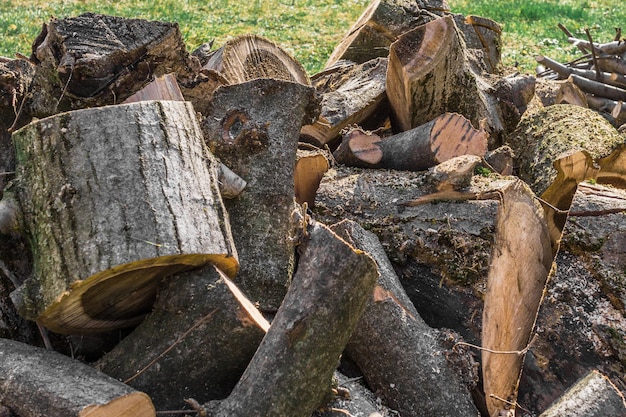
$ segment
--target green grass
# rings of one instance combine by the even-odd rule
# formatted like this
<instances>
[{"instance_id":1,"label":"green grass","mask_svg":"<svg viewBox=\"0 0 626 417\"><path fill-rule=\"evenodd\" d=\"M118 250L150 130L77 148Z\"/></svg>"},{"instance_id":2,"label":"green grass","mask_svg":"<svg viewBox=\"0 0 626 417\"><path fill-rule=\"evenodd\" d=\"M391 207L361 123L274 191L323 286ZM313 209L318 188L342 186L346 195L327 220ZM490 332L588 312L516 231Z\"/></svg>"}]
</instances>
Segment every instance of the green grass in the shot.
<instances>
[{"instance_id":1,"label":"green grass","mask_svg":"<svg viewBox=\"0 0 626 417\"><path fill-rule=\"evenodd\" d=\"M178 22L189 50L213 39L217 47L230 37L246 33L255 33L275 41L294 55L311 74L320 70L336 44L369 3L369 0L273 0L269 1L255 0L242 1L170 0L98 2L91 0L50 1L32 0L8 0L0 3L0 55L12 57L16 51L29 56L32 42L41 29L41 25L53 16L61 18L89 11L131 17ZM535 67L534 56L540 53L565 62L577 57L577 51L567 43L565 35L557 28L557 23L562 23L578 36L584 36L584 28L589 26L595 39L602 41L613 40L614 28L623 25L626 32L626 9L613 0L592 1L566 0L557 1L537 0L449 0L453 11L468 14L476 14L491 18L504 24L504 45L503 62L509 66L518 64L521 69L529 71Z\"/></svg>"}]
</instances>

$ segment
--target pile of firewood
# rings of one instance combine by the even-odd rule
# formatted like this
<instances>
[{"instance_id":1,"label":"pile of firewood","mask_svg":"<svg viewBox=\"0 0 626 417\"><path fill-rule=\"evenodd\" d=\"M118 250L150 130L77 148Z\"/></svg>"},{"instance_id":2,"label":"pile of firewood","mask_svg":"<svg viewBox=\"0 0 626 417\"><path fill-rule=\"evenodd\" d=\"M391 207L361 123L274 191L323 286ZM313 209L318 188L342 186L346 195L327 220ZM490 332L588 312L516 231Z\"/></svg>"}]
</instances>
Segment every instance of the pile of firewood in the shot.
<instances>
[{"instance_id":1,"label":"pile of firewood","mask_svg":"<svg viewBox=\"0 0 626 417\"><path fill-rule=\"evenodd\" d=\"M626 383L626 142L615 126L594 111L569 104L544 105L578 88L579 70L566 66L569 83L501 72L500 25L483 17L452 14L444 1L374 0L337 46L323 71L310 77L299 63L274 42L254 35L235 37L214 51L209 43L188 54L177 24L90 14L47 22L34 42L31 56L0 60L0 417L149 416L161 415L327 417L350 416L624 416ZM612 111L616 125L624 113ZM590 44L596 65L601 56ZM590 107L599 94L585 97Z\"/></svg>"}]
</instances>

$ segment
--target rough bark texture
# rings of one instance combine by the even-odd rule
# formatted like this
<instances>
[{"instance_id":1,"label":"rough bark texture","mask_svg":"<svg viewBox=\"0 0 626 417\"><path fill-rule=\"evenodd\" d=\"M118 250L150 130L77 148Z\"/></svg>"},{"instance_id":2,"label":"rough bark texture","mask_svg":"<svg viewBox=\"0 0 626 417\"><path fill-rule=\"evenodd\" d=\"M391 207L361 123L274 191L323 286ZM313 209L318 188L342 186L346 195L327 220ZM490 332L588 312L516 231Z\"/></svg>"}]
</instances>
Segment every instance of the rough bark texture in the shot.
<instances>
[{"instance_id":1,"label":"rough bark texture","mask_svg":"<svg viewBox=\"0 0 626 417\"><path fill-rule=\"evenodd\" d=\"M471 15L465 16L458 14L452 14L456 24L462 33L466 44L468 48L474 56L473 62L475 62L479 68L492 73L496 72L500 64L501 58L502 44L501 40L502 26L493 20L482 17Z\"/></svg>"},{"instance_id":2,"label":"rough bark texture","mask_svg":"<svg viewBox=\"0 0 626 417\"><path fill-rule=\"evenodd\" d=\"M231 276L237 271L237 259L226 215L216 183L217 164L204 147L201 131L192 108L188 103L152 101L69 112L33 123L13 135L17 153L17 181L12 191L23 215L25 232L33 252L34 262L33 276L12 295L21 313L29 318L40 320L53 330L64 333L97 331L135 324L150 309L160 277L215 261Z\"/></svg>"},{"instance_id":3,"label":"rough bark texture","mask_svg":"<svg viewBox=\"0 0 626 417\"><path fill-rule=\"evenodd\" d=\"M471 155L484 156L487 150L487 134L482 130L474 129L469 121L459 114L453 113L446 113L431 121L413 129L376 141L367 137L376 135L362 132L362 135L354 134L347 134L334 155L337 162L348 164L354 160L358 166L365 166L389 169L415 171L421 171L458 156ZM379 158L370 157L373 153L381 158L375 163L369 162ZM360 142L365 142L362 146Z\"/></svg>"},{"instance_id":4,"label":"rough bark texture","mask_svg":"<svg viewBox=\"0 0 626 417\"><path fill-rule=\"evenodd\" d=\"M498 211L494 247L491 259L484 302L481 344L484 349L482 353L483 383L489 416L511 415L510 404L516 402L518 385L526 348L529 343L554 256L558 249L556 241L551 241L549 232L543 209L528 186L519 180L514 180L500 188L500 193L502 200Z\"/></svg>"},{"instance_id":5,"label":"rough bark texture","mask_svg":"<svg viewBox=\"0 0 626 417\"><path fill-rule=\"evenodd\" d=\"M463 384L444 356L444 347L440 344L437 331L427 326L418 313L402 287L377 237L353 222L344 221L332 226L333 230L354 246L370 254L377 263L380 273L377 285L360 320L346 348L346 352L358 366L372 390L385 401L387 405L402 415L413 416L477 416L478 412L473 403L467 386ZM471 374L473 369L464 369L465 374Z\"/></svg>"},{"instance_id":6,"label":"rough bark texture","mask_svg":"<svg viewBox=\"0 0 626 417\"><path fill-rule=\"evenodd\" d=\"M0 352L2 359L0 363L0 403L17 413L21 417L155 417L155 410L149 397L145 394L134 390L126 385L95 370L86 365L55 352L0 338Z\"/></svg>"},{"instance_id":7,"label":"rough bark texture","mask_svg":"<svg viewBox=\"0 0 626 417\"><path fill-rule=\"evenodd\" d=\"M238 384L229 397L220 404L217 416L231 417L242 416L251 417L272 416L309 417L314 410L326 402L325 397L329 390L332 376L341 354L361 315L378 276L377 266L370 256L346 243L325 226L314 221L303 230L304 234L297 271L288 293L267 334Z\"/></svg>"},{"instance_id":8,"label":"rough bark texture","mask_svg":"<svg viewBox=\"0 0 626 417\"><path fill-rule=\"evenodd\" d=\"M226 398L241 376L261 341L269 325L256 309L241 294L233 293L226 278L211 265L201 269L181 274L171 278L160 291L152 313L128 336L98 362L97 369L117 379L125 381L131 386L150 395L157 409L164 410L182 409L186 397L205 401Z\"/></svg>"},{"instance_id":9,"label":"rough bark texture","mask_svg":"<svg viewBox=\"0 0 626 417\"><path fill-rule=\"evenodd\" d=\"M231 39L219 49L211 53L203 67L205 69L217 71L231 84L235 84L259 78L269 78L290 81L310 86L310 81L302 65L281 47L267 39L256 35L243 35Z\"/></svg>"},{"instance_id":10,"label":"rough bark texture","mask_svg":"<svg viewBox=\"0 0 626 417\"><path fill-rule=\"evenodd\" d=\"M318 93L322 95L321 104L321 114L314 124L303 126L302 133L304 138L315 143L323 144L330 143L339 136L342 130L352 124L374 126L384 120L388 115L385 90L385 83L387 67L387 58L378 58L359 65L353 64L342 66L335 71L331 71L314 79L314 85Z\"/></svg>"},{"instance_id":11,"label":"rough bark texture","mask_svg":"<svg viewBox=\"0 0 626 417\"><path fill-rule=\"evenodd\" d=\"M208 145L222 161L247 182L247 186L238 197L225 202L230 216L230 220L241 263L241 268L235 282L253 302L259 302L263 310L276 310L280 304L289 284L294 266L295 225L290 215L294 208L294 170L299 132L303 123L310 121L314 105L314 92L312 87L285 81L266 79L257 79L245 83L221 87L216 91L210 111L204 115L203 126Z\"/></svg>"},{"instance_id":12,"label":"rough bark texture","mask_svg":"<svg viewBox=\"0 0 626 417\"><path fill-rule=\"evenodd\" d=\"M37 63L36 71L31 90L37 93L26 103L29 114L39 118L69 110L118 103L138 90L155 76L160 76L172 71L184 79L199 69L199 63L187 53L177 24L116 17L89 13L61 20L54 18L46 24L34 43L31 60Z\"/></svg>"},{"instance_id":13,"label":"rough bark texture","mask_svg":"<svg viewBox=\"0 0 626 417\"><path fill-rule=\"evenodd\" d=\"M547 410L539 416L542 417L559 417L563 416L580 417L618 417L626 415L626 405L623 394L604 376L596 371L592 371L579 381L572 387L556 402Z\"/></svg>"}]
</instances>

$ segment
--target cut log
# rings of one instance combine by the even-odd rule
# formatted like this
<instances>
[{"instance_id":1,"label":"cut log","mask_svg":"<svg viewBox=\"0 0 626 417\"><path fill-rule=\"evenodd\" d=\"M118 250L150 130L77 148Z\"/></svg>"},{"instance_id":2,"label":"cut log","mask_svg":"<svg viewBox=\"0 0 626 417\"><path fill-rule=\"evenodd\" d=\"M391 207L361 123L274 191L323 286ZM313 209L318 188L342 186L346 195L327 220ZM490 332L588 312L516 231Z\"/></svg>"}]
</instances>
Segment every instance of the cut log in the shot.
<instances>
[{"instance_id":1,"label":"cut log","mask_svg":"<svg viewBox=\"0 0 626 417\"><path fill-rule=\"evenodd\" d=\"M203 67L204 69L218 71L231 85L259 78L270 78L295 82L310 86L310 81L302 65L281 47L269 40L256 35L242 35L229 40L220 48L212 53Z\"/></svg>"},{"instance_id":2,"label":"cut log","mask_svg":"<svg viewBox=\"0 0 626 417\"><path fill-rule=\"evenodd\" d=\"M294 173L294 177L295 197L298 204L307 203L308 207L313 207L315 202L315 196L320 183L325 173L330 167L326 151L316 150L299 150L297 152L297 158Z\"/></svg>"},{"instance_id":3,"label":"cut log","mask_svg":"<svg viewBox=\"0 0 626 417\"><path fill-rule=\"evenodd\" d=\"M405 131L428 122L446 112L457 112L469 119L475 127L487 123L493 135L498 135L505 129L497 102L486 94L490 88L486 82L471 71L466 58L462 40L453 19L447 16L432 21L404 34L392 45L390 50L387 77L387 93L393 112L395 130Z\"/></svg>"},{"instance_id":4,"label":"cut log","mask_svg":"<svg viewBox=\"0 0 626 417\"><path fill-rule=\"evenodd\" d=\"M626 403L623 395L616 386L612 384L608 378L596 371L592 371L580 380L547 410L539 416L542 417L558 417L562 416L581 417L620 417L626 415Z\"/></svg>"},{"instance_id":5,"label":"cut log","mask_svg":"<svg viewBox=\"0 0 626 417\"><path fill-rule=\"evenodd\" d=\"M365 310L346 348L346 353L351 357L362 372L369 386L391 408L403 415L412 416L477 416L478 412L472 401L468 387L463 384L442 353L445 350L438 340L438 332L425 324L403 289L377 237L352 221L343 221L330 228L355 247L370 254L377 263L380 274L377 284ZM464 373L471 374L472 369L465 369Z\"/></svg>"},{"instance_id":6,"label":"cut log","mask_svg":"<svg viewBox=\"0 0 626 417\"><path fill-rule=\"evenodd\" d=\"M314 85L318 93L322 95L320 116L313 125L305 125L302 130L303 137L309 141L323 145L331 142L339 136L341 131L348 126L355 124L362 125L366 123L373 126L388 116L388 112L384 110L386 102L385 85L387 62L387 58L378 58L359 65L347 65L314 79Z\"/></svg>"},{"instance_id":7,"label":"cut log","mask_svg":"<svg viewBox=\"0 0 626 417\"><path fill-rule=\"evenodd\" d=\"M624 140L607 121L595 112L578 106L566 105L554 105L525 116L515 132L510 138L509 144L517 157L518 176L528 183L533 191L554 208L545 207L550 211L548 218L553 239L559 239L565 220L564 212L569 208L578 183L586 179L596 179L603 182L622 182L624 177Z\"/></svg>"},{"instance_id":8,"label":"cut log","mask_svg":"<svg viewBox=\"0 0 626 417\"><path fill-rule=\"evenodd\" d=\"M462 33L466 44L469 49L474 51L475 56L477 52L481 55L473 57L472 61L477 63L477 69L491 73L495 73L500 64L501 60L502 43L501 39L502 27L499 23L487 18L473 15L464 16L459 14L453 14L454 20Z\"/></svg>"},{"instance_id":9,"label":"cut log","mask_svg":"<svg viewBox=\"0 0 626 417\"><path fill-rule=\"evenodd\" d=\"M515 412L511 405L516 403L519 380L525 355L531 336L548 277L557 248L557 240L551 240L543 209L528 186L519 180L512 180L499 191L502 199L498 212L495 240L485 295L482 328L482 353L483 383L489 416L514 416Z\"/></svg>"},{"instance_id":10,"label":"cut log","mask_svg":"<svg viewBox=\"0 0 626 417\"><path fill-rule=\"evenodd\" d=\"M625 86L624 81L624 77L618 77L617 74L613 74L604 72L598 72L594 70L587 70L569 67L542 55L536 56L536 61L540 64L555 71L561 79L568 79L570 75L576 75L583 78L605 84L623 88Z\"/></svg>"},{"instance_id":11,"label":"cut log","mask_svg":"<svg viewBox=\"0 0 626 417\"><path fill-rule=\"evenodd\" d=\"M622 59L616 57L608 56L602 56L597 58L598 63L599 67L602 71L618 73L622 75L626 75L626 62Z\"/></svg>"},{"instance_id":12,"label":"cut log","mask_svg":"<svg viewBox=\"0 0 626 417\"><path fill-rule=\"evenodd\" d=\"M615 100L626 101L626 89L605 84L605 83L595 81L573 74L568 77L568 81L572 82L584 92Z\"/></svg>"},{"instance_id":13,"label":"cut log","mask_svg":"<svg viewBox=\"0 0 626 417\"><path fill-rule=\"evenodd\" d=\"M182 78L187 78L199 70L199 63L188 54L177 24L125 18L89 13L63 19L53 19L45 25L34 43L31 60L38 63L31 90L37 92L27 103L28 113L40 118L63 111L119 103L138 90L153 77L173 72Z\"/></svg>"},{"instance_id":14,"label":"cut log","mask_svg":"<svg viewBox=\"0 0 626 417\"><path fill-rule=\"evenodd\" d=\"M340 60L348 60L358 63L362 63L378 57L386 57L389 52L389 46L403 33L433 19L428 14L423 14L416 2L404 0L375 0L369 5L335 48L326 64L327 68L332 66Z\"/></svg>"},{"instance_id":15,"label":"cut log","mask_svg":"<svg viewBox=\"0 0 626 417\"><path fill-rule=\"evenodd\" d=\"M425 124L410 130L383 139L374 134L369 134L360 130L355 130L345 135L341 145L333 155L338 163L351 164L356 166L373 167L388 169L415 171L425 170L440 163L461 155L471 155L484 156L487 150L487 134L482 130L474 129L469 121L461 115L454 113L446 113Z\"/></svg>"},{"instance_id":16,"label":"cut log","mask_svg":"<svg viewBox=\"0 0 626 417\"><path fill-rule=\"evenodd\" d=\"M151 396L157 409L166 410L181 409L185 397L207 400L226 398L241 376L269 327L268 323L227 277L213 266L209 265L201 269L180 274L173 278L160 290L152 313L128 336L98 362L97 369Z\"/></svg>"},{"instance_id":17,"label":"cut log","mask_svg":"<svg viewBox=\"0 0 626 417\"><path fill-rule=\"evenodd\" d=\"M169 101L150 101L69 112L32 123L12 135L17 151L17 177L13 193L24 220L23 225L34 255L34 275L11 295L21 313L60 333L80 333L101 331L138 324L151 307L161 277L213 262L233 277L238 267L236 252L217 185L217 162L206 149L195 113L189 103Z\"/></svg>"},{"instance_id":18,"label":"cut log","mask_svg":"<svg viewBox=\"0 0 626 417\"><path fill-rule=\"evenodd\" d=\"M208 145L221 160L247 182L247 186L237 198L225 201L241 263L241 268L236 278L236 283L253 302L258 302L263 310L276 310L280 305L289 284L294 267L295 225L291 219L291 213L294 209L294 171L299 133L303 123L310 122L315 106L314 88L302 84L278 80L258 79L244 83L221 87L215 92L210 112L204 115L203 128Z\"/></svg>"},{"instance_id":19,"label":"cut log","mask_svg":"<svg viewBox=\"0 0 626 417\"><path fill-rule=\"evenodd\" d=\"M86 365L55 352L38 348L10 340L0 339L0 353L2 357L0 364L0 404L4 405L22 417L142 417L151 417L156 415L154 407L149 397L144 393L134 390L126 385L95 370Z\"/></svg>"},{"instance_id":20,"label":"cut log","mask_svg":"<svg viewBox=\"0 0 626 417\"><path fill-rule=\"evenodd\" d=\"M375 263L369 255L352 247L319 222L313 222L305 226L298 267L287 295L266 335L241 379L228 398L221 402L215 417L260 416L272 416L309 417L312 412L327 401L325 397L329 391L332 377L340 356L362 313L379 274Z\"/></svg>"}]
</instances>

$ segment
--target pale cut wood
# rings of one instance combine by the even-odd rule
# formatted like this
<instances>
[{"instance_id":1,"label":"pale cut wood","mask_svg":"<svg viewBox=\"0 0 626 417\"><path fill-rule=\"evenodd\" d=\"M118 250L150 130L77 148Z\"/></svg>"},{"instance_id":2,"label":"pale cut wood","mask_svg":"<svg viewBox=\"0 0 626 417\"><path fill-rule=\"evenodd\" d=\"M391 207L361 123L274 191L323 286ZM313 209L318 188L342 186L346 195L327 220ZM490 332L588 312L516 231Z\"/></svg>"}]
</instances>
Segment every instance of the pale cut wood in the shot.
<instances>
[{"instance_id":1,"label":"pale cut wood","mask_svg":"<svg viewBox=\"0 0 626 417\"><path fill-rule=\"evenodd\" d=\"M262 416L272 416L309 417L312 412L327 401L326 396L329 391L332 377L340 356L362 313L378 277L376 263L368 254L351 246L322 224L312 221L306 225L307 218L303 217L303 242L300 247L300 260L291 286L266 335L241 379L228 398L219 404L215 417Z\"/></svg>"},{"instance_id":2,"label":"pale cut wood","mask_svg":"<svg viewBox=\"0 0 626 417\"><path fill-rule=\"evenodd\" d=\"M244 371L269 327L269 323L224 274L211 264L203 268L176 275L165 284L160 290L152 312L137 328L111 351L97 362L97 369L151 396L156 407L161 410L176 410L183 406L185 397L206 400L226 398Z\"/></svg>"},{"instance_id":3,"label":"pale cut wood","mask_svg":"<svg viewBox=\"0 0 626 417\"><path fill-rule=\"evenodd\" d=\"M585 108L590 107L587 99L587 95L579 89L576 85L569 81L566 81L561 84L556 97L556 104L570 104L580 106Z\"/></svg>"},{"instance_id":4,"label":"pale cut wood","mask_svg":"<svg viewBox=\"0 0 626 417\"><path fill-rule=\"evenodd\" d=\"M307 203L308 207L314 207L315 196L320 183L325 173L330 167L329 161L325 151L319 150L299 150L297 152L297 158L294 173L294 179L295 195L296 201L300 204Z\"/></svg>"},{"instance_id":5,"label":"pale cut wood","mask_svg":"<svg viewBox=\"0 0 626 417\"><path fill-rule=\"evenodd\" d=\"M308 141L323 145L331 142L338 137L343 129L350 125L376 124L378 120L384 119L388 114L383 108L386 101L385 86L387 63L387 58L378 58L359 65L355 64L343 66L334 71L318 77L314 81L315 90L321 95L321 114L314 124L303 126L301 133Z\"/></svg>"},{"instance_id":6,"label":"pale cut wood","mask_svg":"<svg viewBox=\"0 0 626 417\"><path fill-rule=\"evenodd\" d=\"M484 300L481 343L482 347L483 386L490 416L514 416L511 406L516 400L519 381L526 349L531 337L544 290L557 248L557 242L551 240L543 209L528 186L519 179L510 180L499 190L502 200L498 210L495 240L487 282L487 289Z\"/></svg>"},{"instance_id":7,"label":"pale cut wood","mask_svg":"<svg viewBox=\"0 0 626 417\"><path fill-rule=\"evenodd\" d=\"M230 231L228 217L217 187L217 161L206 149L194 110L189 103L170 101L149 101L63 113L28 125L13 135L18 157L17 177L13 194L24 220L23 225L34 254L34 273L12 296L21 313L59 333L97 332L137 324L150 309L159 283L164 276L213 262L231 276L235 275L238 267L237 254Z\"/></svg>"},{"instance_id":8,"label":"pale cut wood","mask_svg":"<svg viewBox=\"0 0 626 417\"><path fill-rule=\"evenodd\" d=\"M362 372L369 386L391 408L403 415L412 416L477 416L478 412L472 401L469 390L441 353L444 349L438 338L438 332L427 325L420 316L404 290L378 238L353 221L343 221L332 226L332 230L357 248L370 254L376 262L380 273L377 283L366 308L346 348L346 352ZM470 368L463 371L471 374Z\"/></svg>"},{"instance_id":9,"label":"pale cut wood","mask_svg":"<svg viewBox=\"0 0 626 417\"><path fill-rule=\"evenodd\" d=\"M564 416L573 417L621 417L626 415L626 403L623 395L615 385L613 385L609 379L597 371L591 371L581 379L557 400L539 417L560 417Z\"/></svg>"},{"instance_id":10,"label":"pale cut wood","mask_svg":"<svg viewBox=\"0 0 626 417\"><path fill-rule=\"evenodd\" d=\"M310 81L302 65L287 52L275 43L265 38L255 35L242 35L229 40L220 48L211 54L203 68L216 71L223 75L230 84L240 83L258 78L270 78L296 82L306 85L310 85Z\"/></svg>"},{"instance_id":11,"label":"pale cut wood","mask_svg":"<svg viewBox=\"0 0 626 417\"><path fill-rule=\"evenodd\" d=\"M446 113L429 122L410 130L389 137L376 140L377 135L357 130L344 136L344 140L334 155L336 160L341 163L356 161L356 166L367 166L388 169L416 171L424 170L458 156L471 155L484 156L487 150L487 135L485 131L474 129L469 121L461 115L454 113Z\"/></svg>"},{"instance_id":12,"label":"pale cut wood","mask_svg":"<svg viewBox=\"0 0 626 417\"><path fill-rule=\"evenodd\" d=\"M154 417L156 413L150 397L80 362L55 352L0 338L0 404L7 406L21 417Z\"/></svg>"},{"instance_id":13,"label":"pale cut wood","mask_svg":"<svg viewBox=\"0 0 626 417\"><path fill-rule=\"evenodd\" d=\"M174 73L169 73L159 77L157 77L140 90L126 99L123 103L131 103L140 101L157 100L164 100L185 101Z\"/></svg>"}]
</instances>

